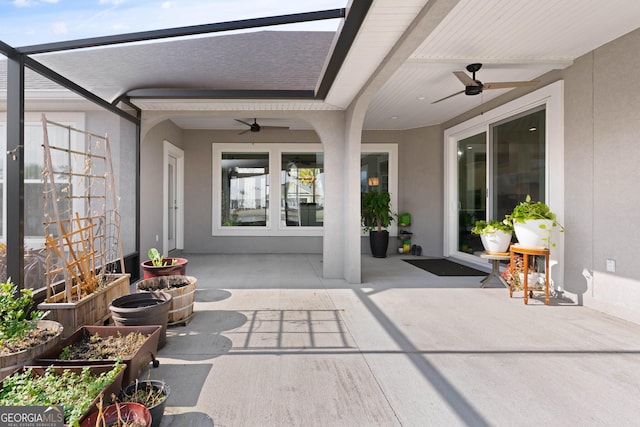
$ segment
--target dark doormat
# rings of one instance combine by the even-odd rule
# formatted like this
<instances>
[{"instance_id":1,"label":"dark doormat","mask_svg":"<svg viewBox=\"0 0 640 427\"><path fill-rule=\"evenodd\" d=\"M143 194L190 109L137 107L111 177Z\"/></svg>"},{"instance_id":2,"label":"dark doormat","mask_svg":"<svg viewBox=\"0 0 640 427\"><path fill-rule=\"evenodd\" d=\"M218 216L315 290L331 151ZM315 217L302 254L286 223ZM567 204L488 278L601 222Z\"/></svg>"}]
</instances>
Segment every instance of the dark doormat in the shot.
<instances>
[{"instance_id":1,"label":"dark doormat","mask_svg":"<svg viewBox=\"0 0 640 427\"><path fill-rule=\"evenodd\" d=\"M433 274L440 276L487 276L489 273L472 268L444 259L404 259L404 261Z\"/></svg>"}]
</instances>

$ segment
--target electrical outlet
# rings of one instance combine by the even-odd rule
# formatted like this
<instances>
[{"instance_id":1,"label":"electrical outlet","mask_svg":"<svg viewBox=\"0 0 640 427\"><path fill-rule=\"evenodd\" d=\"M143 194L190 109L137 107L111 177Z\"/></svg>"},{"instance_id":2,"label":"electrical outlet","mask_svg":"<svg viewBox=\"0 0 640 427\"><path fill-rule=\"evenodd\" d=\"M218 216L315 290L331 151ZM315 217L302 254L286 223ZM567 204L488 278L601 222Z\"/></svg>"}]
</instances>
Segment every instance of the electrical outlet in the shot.
<instances>
[{"instance_id":1,"label":"electrical outlet","mask_svg":"<svg viewBox=\"0 0 640 427\"><path fill-rule=\"evenodd\" d=\"M615 272L616 270L616 264L615 260L611 259L607 259L606 262L606 271L609 272Z\"/></svg>"},{"instance_id":2,"label":"electrical outlet","mask_svg":"<svg viewBox=\"0 0 640 427\"><path fill-rule=\"evenodd\" d=\"M156 234L155 239L157 243L159 240L159 235Z\"/></svg>"}]
</instances>

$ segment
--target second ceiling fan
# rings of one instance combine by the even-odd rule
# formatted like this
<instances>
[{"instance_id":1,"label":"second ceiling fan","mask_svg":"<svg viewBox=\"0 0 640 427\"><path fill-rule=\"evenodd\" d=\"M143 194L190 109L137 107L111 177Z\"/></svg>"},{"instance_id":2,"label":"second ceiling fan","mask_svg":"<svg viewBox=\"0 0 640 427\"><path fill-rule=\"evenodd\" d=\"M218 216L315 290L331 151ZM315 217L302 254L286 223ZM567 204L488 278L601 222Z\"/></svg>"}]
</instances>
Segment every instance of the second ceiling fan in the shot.
<instances>
[{"instance_id":1,"label":"second ceiling fan","mask_svg":"<svg viewBox=\"0 0 640 427\"><path fill-rule=\"evenodd\" d=\"M467 95L476 95L482 93L484 89L499 89L520 87L537 85L540 82L536 80L528 81L500 82L484 83L476 79L476 72L480 70L483 64L479 63L468 64L466 68L468 72L472 73L471 77L463 71L454 71L453 74L465 85L465 89L435 101L431 103L434 104L463 93Z\"/></svg>"},{"instance_id":2,"label":"second ceiling fan","mask_svg":"<svg viewBox=\"0 0 640 427\"><path fill-rule=\"evenodd\" d=\"M289 127L285 126L262 126L257 123L257 119L255 118L254 117L254 122L252 123L239 119L233 119L238 122L243 124L249 127L249 128L239 133L239 135L241 135L245 133L250 132L256 133L261 131L263 129L289 129Z\"/></svg>"}]
</instances>

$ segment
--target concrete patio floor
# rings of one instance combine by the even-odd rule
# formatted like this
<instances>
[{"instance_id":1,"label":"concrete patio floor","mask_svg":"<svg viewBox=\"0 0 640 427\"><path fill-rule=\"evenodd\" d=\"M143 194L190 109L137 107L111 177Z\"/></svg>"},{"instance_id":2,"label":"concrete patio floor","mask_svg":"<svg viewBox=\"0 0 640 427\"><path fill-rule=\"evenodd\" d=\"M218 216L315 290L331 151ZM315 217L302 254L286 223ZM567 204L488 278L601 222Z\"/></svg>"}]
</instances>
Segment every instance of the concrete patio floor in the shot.
<instances>
[{"instance_id":1,"label":"concrete patio floor","mask_svg":"<svg viewBox=\"0 0 640 427\"><path fill-rule=\"evenodd\" d=\"M480 277L438 277L404 262L399 254L382 260L363 256L363 284L353 286L341 280L326 280L321 277L322 267L320 255L210 255L182 254L189 259L187 273L198 278L194 319L186 326L169 327L167 345L159 351L160 366L141 375L166 380L172 389L162 426L529 426L631 426L640 423L640 326L564 301L553 300L549 307L537 298L524 306L521 292L510 299L506 288L498 284L480 289Z\"/></svg>"}]
</instances>

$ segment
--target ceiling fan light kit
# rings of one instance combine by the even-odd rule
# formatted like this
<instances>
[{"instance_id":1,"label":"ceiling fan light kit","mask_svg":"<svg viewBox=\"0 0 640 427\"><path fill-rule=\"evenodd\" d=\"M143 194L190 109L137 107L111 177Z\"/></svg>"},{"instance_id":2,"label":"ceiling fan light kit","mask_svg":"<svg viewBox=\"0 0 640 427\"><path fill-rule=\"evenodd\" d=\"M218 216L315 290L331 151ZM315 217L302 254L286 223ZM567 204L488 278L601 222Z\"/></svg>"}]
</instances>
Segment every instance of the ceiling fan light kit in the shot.
<instances>
[{"instance_id":1,"label":"ceiling fan light kit","mask_svg":"<svg viewBox=\"0 0 640 427\"><path fill-rule=\"evenodd\" d=\"M482 63L473 63L466 66L466 70L473 75L471 76L462 71L454 71L453 74L465 85L465 89L432 102L434 104L445 100L462 93L469 96L481 94L486 89L502 89L537 85L540 82L536 80L528 81L500 82L483 83L476 78L476 72L482 68Z\"/></svg>"}]
</instances>

